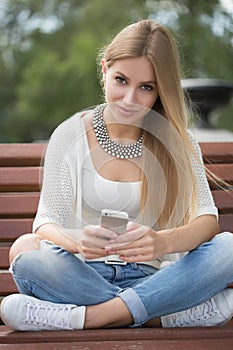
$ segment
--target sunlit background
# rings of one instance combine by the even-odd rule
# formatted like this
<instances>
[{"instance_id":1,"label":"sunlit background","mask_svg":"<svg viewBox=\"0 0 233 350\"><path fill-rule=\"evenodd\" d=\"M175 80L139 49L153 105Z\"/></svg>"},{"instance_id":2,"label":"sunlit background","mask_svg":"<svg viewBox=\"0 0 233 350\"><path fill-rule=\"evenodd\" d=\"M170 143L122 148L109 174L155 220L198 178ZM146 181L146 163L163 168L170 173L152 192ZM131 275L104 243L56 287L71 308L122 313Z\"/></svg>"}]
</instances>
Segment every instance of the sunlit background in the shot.
<instances>
[{"instance_id":1,"label":"sunlit background","mask_svg":"<svg viewBox=\"0 0 233 350\"><path fill-rule=\"evenodd\" d=\"M178 43L182 61L182 78L205 78L218 79L233 82L233 0L156 0L20 0L0 0L0 138L0 142L32 142L46 140L57 125L75 112L96 104L103 100L97 72L97 58L98 52L118 31L131 22L141 19L150 18L170 28ZM211 115L210 122L213 128L224 129L233 132L233 107L231 102L222 108L214 111Z\"/></svg>"}]
</instances>

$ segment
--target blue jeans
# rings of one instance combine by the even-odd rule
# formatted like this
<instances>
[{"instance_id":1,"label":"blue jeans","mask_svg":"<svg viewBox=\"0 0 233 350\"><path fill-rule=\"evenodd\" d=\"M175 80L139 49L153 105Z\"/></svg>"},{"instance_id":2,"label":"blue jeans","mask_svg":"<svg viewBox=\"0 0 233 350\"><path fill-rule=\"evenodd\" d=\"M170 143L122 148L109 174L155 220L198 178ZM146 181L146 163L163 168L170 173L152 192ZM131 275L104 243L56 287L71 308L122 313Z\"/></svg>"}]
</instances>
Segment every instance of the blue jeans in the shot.
<instances>
[{"instance_id":1,"label":"blue jeans","mask_svg":"<svg viewBox=\"0 0 233 350\"><path fill-rule=\"evenodd\" d=\"M136 327L155 317L159 317L193 307L207 300L228 286L233 280L233 233L223 233L215 236L212 240L201 245L179 260L160 270L144 264L130 263L126 265L109 265L102 262L84 262L65 250L46 241L41 241L41 249L23 253L16 258L11 267L13 276L20 293L34 296L40 299L58 303L69 303L79 305L96 305L107 301L118 296L124 301L131 313Z\"/></svg>"}]
</instances>

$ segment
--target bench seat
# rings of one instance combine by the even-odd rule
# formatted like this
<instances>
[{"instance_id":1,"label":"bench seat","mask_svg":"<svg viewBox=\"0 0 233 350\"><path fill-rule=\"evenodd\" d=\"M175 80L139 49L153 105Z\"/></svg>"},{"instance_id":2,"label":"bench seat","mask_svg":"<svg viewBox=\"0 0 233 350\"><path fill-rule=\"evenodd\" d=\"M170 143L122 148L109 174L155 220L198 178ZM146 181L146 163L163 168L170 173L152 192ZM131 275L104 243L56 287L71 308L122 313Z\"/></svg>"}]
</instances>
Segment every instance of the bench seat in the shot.
<instances>
[{"instance_id":1,"label":"bench seat","mask_svg":"<svg viewBox=\"0 0 233 350\"><path fill-rule=\"evenodd\" d=\"M186 350L201 349L209 346L212 350L233 348L233 320L223 327L158 329L147 328L133 329L128 328L124 329L72 331L46 332L13 332L3 325L0 326L0 343L1 349L99 349L125 349L173 349ZM38 204L43 173L43 160L47 144L0 144L0 300L5 296L17 292L13 279L8 271L9 265L8 255L11 244L22 234L30 232ZM217 187L210 179L209 182L215 202L219 210L220 231L233 231L233 142L200 143L205 165L218 176L222 178L231 185L231 189L227 191Z\"/></svg>"},{"instance_id":2,"label":"bench seat","mask_svg":"<svg viewBox=\"0 0 233 350\"><path fill-rule=\"evenodd\" d=\"M146 328L130 329L131 328L120 329L71 331L45 332L16 332L10 331L7 327L3 326L0 335L0 347L4 349L29 349L33 350L40 349L74 349L107 350L111 349L122 350L138 350L159 349L159 350L168 349L185 350L204 349L211 346L211 350L232 350L233 340L233 323L231 323L223 327L189 328Z\"/></svg>"}]
</instances>

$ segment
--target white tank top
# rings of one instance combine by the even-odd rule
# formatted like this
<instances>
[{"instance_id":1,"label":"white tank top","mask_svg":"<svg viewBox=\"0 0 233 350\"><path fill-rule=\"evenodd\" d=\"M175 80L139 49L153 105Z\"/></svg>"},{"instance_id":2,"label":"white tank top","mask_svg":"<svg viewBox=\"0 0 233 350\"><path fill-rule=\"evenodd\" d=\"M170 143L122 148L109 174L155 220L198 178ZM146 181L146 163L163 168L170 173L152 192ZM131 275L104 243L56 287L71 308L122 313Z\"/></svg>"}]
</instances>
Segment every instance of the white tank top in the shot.
<instances>
[{"instance_id":1,"label":"white tank top","mask_svg":"<svg viewBox=\"0 0 233 350\"><path fill-rule=\"evenodd\" d=\"M138 216L140 208L140 198L141 182L119 182L106 179L100 175L99 175L94 166L89 149L87 138L85 135L85 141L84 143L86 156L83 163L82 172L82 190L83 196L82 200L83 206L83 224L91 224L95 225L99 224L101 210L104 209L121 210L127 212L129 216L129 220L133 220Z\"/></svg>"}]
</instances>

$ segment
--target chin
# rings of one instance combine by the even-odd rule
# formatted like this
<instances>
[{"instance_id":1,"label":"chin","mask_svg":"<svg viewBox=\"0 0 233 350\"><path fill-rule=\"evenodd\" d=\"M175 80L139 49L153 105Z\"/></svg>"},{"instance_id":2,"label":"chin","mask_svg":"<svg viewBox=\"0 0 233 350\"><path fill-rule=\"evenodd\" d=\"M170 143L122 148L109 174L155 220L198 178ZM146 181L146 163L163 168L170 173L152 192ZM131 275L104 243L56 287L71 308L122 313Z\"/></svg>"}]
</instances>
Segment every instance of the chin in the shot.
<instances>
[{"instance_id":1,"label":"chin","mask_svg":"<svg viewBox=\"0 0 233 350\"><path fill-rule=\"evenodd\" d=\"M142 120L148 112L148 111L149 110L144 107L137 105L132 106L134 107L125 107L123 104L119 103L111 103L110 106L111 111L115 120L123 124L130 124L134 125L136 123L141 123Z\"/></svg>"}]
</instances>

